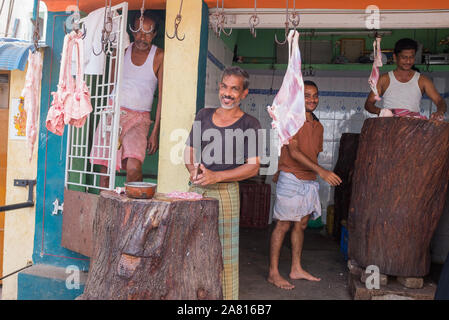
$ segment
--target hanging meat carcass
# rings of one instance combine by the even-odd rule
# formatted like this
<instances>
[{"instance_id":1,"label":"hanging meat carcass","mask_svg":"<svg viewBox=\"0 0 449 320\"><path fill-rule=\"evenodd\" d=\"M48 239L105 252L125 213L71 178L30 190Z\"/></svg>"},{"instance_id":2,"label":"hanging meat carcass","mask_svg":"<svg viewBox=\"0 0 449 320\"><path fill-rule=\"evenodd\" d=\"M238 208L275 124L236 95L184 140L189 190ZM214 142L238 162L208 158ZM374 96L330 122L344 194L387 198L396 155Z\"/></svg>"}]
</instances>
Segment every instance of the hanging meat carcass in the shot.
<instances>
[{"instance_id":1,"label":"hanging meat carcass","mask_svg":"<svg viewBox=\"0 0 449 320\"><path fill-rule=\"evenodd\" d=\"M372 71L368 81L369 84L371 89L375 95L375 100L380 101L381 99L378 93L377 86L380 74L379 71L379 67L383 67L382 60L382 55L380 47L381 38L380 37L376 37L376 39L373 43L373 62Z\"/></svg>"},{"instance_id":2,"label":"hanging meat carcass","mask_svg":"<svg viewBox=\"0 0 449 320\"><path fill-rule=\"evenodd\" d=\"M40 84L42 77L42 71L43 61L41 51L36 50L33 54L30 49L28 59L28 64L24 87L20 96L24 99L24 108L27 117L26 124L26 128L27 146L29 154L29 159L31 162L37 134L37 130L39 114L39 100Z\"/></svg>"},{"instance_id":3,"label":"hanging meat carcass","mask_svg":"<svg viewBox=\"0 0 449 320\"><path fill-rule=\"evenodd\" d=\"M267 107L267 111L272 119L272 128L276 128L278 132L279 140L278 150L279 154L282 146L289 143L289 141L298 131L303 125L306 119L305 111L304 88L304 83L301 71L301 58L298 41L299 37L299 33L295 30L291 30L288 35L289 53L288 67L280 89L275 97L272 105Z\"/></svg>"},{"instance_id":4,"label":"hanging meat carcass","mask_svg":"<svg viewBox=\"0 0 449 320\"><path fill-rule=\"evenodd\" d=\"M58 135L62 135L64 131L64 125L69 124L79 128L83 126L88 116L92 110L92 106L90 100L90 93L83 79L84 71L84 62L82 33L73 31L65 36L61 64L58 86L57 92L52 92L53 100L47 115L46 126L48 130ZM74 79L71 73L71 65L73 51L77 58L76 78Z\"/></svg>"}]
</instances>

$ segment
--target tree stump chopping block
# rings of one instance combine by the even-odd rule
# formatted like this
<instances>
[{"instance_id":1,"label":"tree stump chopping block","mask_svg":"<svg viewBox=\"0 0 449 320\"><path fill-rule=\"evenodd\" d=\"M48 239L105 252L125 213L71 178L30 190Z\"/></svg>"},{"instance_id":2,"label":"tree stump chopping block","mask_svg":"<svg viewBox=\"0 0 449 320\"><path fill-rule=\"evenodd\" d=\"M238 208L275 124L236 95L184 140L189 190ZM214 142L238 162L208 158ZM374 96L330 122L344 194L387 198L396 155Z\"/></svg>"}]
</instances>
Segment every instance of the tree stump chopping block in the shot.
<instances>
[{"instance_id":1,"label":"tree stump chopping block","mask_svg":"<svg viewBox=\"0 0 449 320\"><path fill-rule=\"evenodd\" d=\"M103 191L99 200L93 227L93 254L91 258L90 268L84 292L78 299L100 299L104 300L115 299L149 299L154 300L167 299L171 300L222 299L222 274L223 268L221 244L218 233L218 200L210 198L199 200L191 200L169 199L158 193L153 199L145 200L132 199L110 191Z\"/></svg>"},{"instance_id":2,"label":"tree stump chopping block","mask_svg":"<svg viewBox=\"0 0 449 320\"><path fill-rule=\"evenodd\" d=\"M449 176L449 123L408 118L373 118L365 121L361 133L352 182L352 191L348 221L348 255L364 267L374 265L378 266L382 274L407 277L421 277L428 274L430 266L430 242L443 209Z\"/></svg>"}]
</instances>

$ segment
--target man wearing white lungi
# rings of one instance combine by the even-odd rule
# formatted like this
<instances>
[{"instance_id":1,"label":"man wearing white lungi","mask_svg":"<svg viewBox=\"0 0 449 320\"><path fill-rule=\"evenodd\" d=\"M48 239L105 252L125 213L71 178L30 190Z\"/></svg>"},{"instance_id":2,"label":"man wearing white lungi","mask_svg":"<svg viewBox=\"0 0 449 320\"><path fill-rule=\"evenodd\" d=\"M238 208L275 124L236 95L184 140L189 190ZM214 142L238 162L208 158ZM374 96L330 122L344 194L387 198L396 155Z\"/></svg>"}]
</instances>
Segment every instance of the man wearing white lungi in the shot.
<instances>
[{"instance_id":1,"label":"man wearing white lungi","mask_svg":"<svg viewBox=\"0 0 449 320\"><path fill-rule=\"evenodd\" d=\"M343 181L333 172L318 166L318 154L322 151L323 143L323 127L313 112L318 107L318 89L315 83L311 81L304 81L304 92L306 112L306 121L303 126L289 142L289 144L282 146L278 169L274 181L277 181L276 194L273 217L277 222L271 236L270 255L270 263L268 281L278 287L284 289L293 289L294 285L281 276L278 268L280 251L285 235L291 227L292 261L291 270L289 276L292 280L304 279L312 281L320 281L320 279L313 276L304 270L301 265L301 256L304 234L310 215L316 220L321 214L321 208L318 191L320 186L316 180L317 173L325 181L332 186L338 185Z\"/></svg>"}]
</instances>

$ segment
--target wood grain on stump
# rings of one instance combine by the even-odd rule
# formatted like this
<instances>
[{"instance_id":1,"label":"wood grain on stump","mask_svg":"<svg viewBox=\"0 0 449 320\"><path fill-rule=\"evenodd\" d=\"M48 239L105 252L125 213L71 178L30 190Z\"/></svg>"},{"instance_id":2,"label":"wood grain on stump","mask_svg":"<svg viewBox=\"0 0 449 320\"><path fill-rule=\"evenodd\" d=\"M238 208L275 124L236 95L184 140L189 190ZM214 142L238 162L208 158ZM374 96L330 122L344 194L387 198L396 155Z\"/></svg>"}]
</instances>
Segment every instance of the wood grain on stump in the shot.
<instances>
[{"instance_id":1,"label":"wood grain on stump","mask_svg":"<svg viewBox=\"0 0 449 320\"><path fill-rule=\"evenodd\" d=\"M365 121L361 133L353 177L353 182L348 223L349 236L348 241L349 257L364 267L375 265L379 267L381 273L394 276L419 277L427 275L430 267L430 241L442 213L449 176L449 123L407 118L372 118Z\"/></svg>"},{"instance_id":2,"label":"wood grain on stump","mask_svg":"<svg viewBox=\"0 0 449 320\"><path fill-rule=\"evenodd\" d=\"M194 201L168 199L158 194L152 200L137 200L108 191L103 191L99 200L93 227L93 254L84 293L78 299L168 299L172 300L183 299L189 300L204 299L222 299L222 290L221 279L223 267L221 246L218 233L218 201L210 198Z\"/></svg>"},{"instance_id":3,"label":"wood grain on stump","mask_svg":"<svg viewBox=\"0 0 449 320\"><path fill-rule=\"evenodd\" d=\"M335 187L334 194L334 220L333 235L338 239L340 239L341 233L341 221L346 220L347 221L350 204L352 185L352 177L357 153L359 138L360 134L352 133L343 133L340 140L338 159L335 166L334 171L343 181L340 185Z\"/></svg>"}]
</instances>

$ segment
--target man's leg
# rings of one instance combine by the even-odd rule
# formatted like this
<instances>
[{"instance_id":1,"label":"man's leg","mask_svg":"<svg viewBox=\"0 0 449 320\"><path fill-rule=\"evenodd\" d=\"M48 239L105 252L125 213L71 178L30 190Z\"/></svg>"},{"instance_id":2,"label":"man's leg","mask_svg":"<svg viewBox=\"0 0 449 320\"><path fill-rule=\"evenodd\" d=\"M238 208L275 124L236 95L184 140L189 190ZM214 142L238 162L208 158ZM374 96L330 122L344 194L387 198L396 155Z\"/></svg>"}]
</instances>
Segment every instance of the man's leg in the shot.
<instances>
[{"instance_id":1,"label":"man's leg","mask_svg":"<svg viewBox=\"0 0 449 320\"><path fill-rule=\"evenodd\" d=\"M294 224L291 232L292 254L292 264L291 269L290 278L296 280L300 279L304 279L312 281L320 281L321 279L314 277L302 269L301 262L301 257L304 239L304 232L307 227L307 225L310 215L307 215L301 219L301 221L294 222Z\"/></svg>"},{"instance_id":2,"label":"man's leg","mask_svg":"<svg viewBox=\"0 0 449 320\"><path fill-rule=\"evenodd\" d=\"M144 181L143 180L142 167L142 163L141 161L134 158L127 158L126 165L126 170L127 174L126 178L126 182Z\"/></svg>"},{"instance_id":3,"label":"man's leg","mask_svg":"<svg viewBox=\"0 0 449 320\"><path fill-rule=\"evenodd\" d=\"M285 235L288 230L289 230L291 222L289 221L277 221L276 225L273 231L271 236L270 251L270 260L269 273L267 281L271 283L280 288L289 290L294 288L294 286L281 276L278 269L280 252Z\"/></svg>"}]
</instances>

